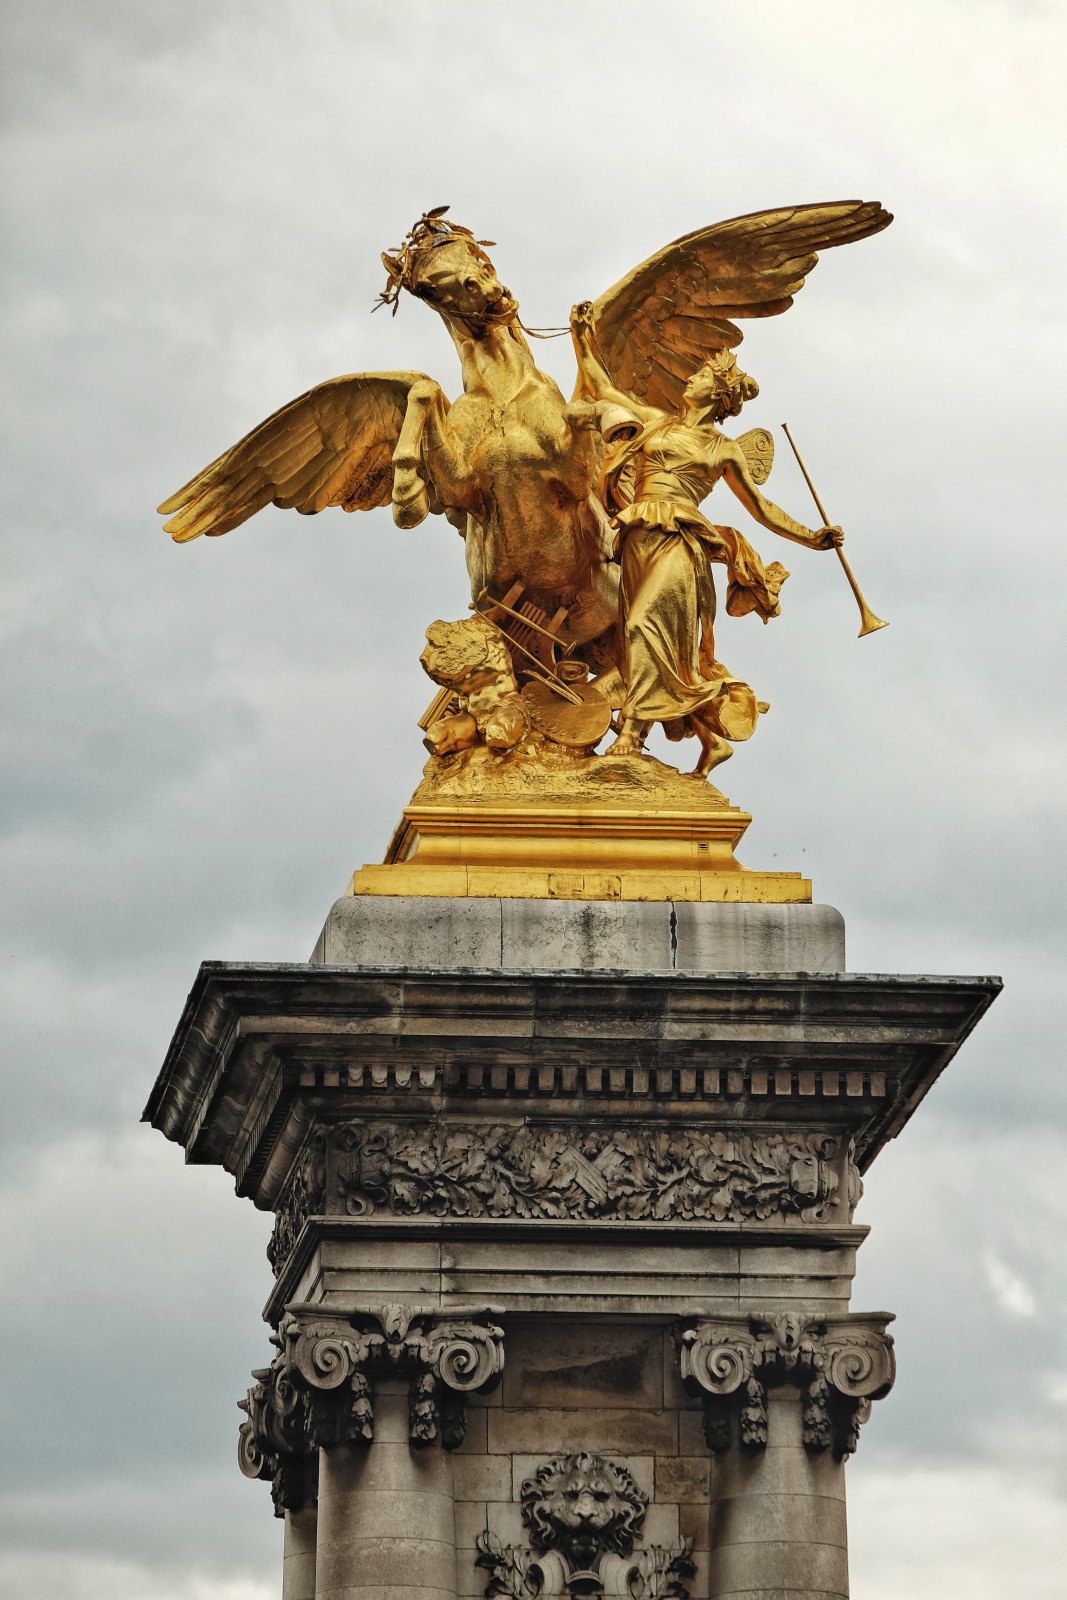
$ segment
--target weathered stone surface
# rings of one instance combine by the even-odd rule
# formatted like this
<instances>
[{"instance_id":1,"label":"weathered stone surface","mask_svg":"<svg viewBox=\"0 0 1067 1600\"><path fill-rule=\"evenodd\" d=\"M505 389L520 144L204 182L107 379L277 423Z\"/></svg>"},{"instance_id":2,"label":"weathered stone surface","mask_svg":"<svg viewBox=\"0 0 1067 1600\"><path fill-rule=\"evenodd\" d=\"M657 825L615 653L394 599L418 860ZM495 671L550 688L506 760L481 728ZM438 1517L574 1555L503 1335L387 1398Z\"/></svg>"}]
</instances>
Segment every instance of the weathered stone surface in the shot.
<instances>
[{"instance_id":1,"label":"weathered stone surface","mask_svg":"<svg viewBox=\"0 0 1067 1600\"><path fill-rule=\"evenodd\" d=\"M409 1438L409 1402L406 1384L387 1379L376 1398L377 1435L372 1449L358 1450L343 1444L322 1452L320 1467L316 1600L375 1600L392 1590L410 1600L436 1600L456 1593L454 1494L451 1457L442 1450L412 1450Z\"/></svg>"},{"instance_id":2,"label":"weathered stone surface","mask_svg":"<svg viewBox=\"0 0 1067 1600\"><path fill-rule=\"evenodd\" d=\"M713 972L829 972L845 970L844 922L835 908L818 905L775 905L583 900L477 899L348 895L335 902L312 955L312 964L565 971L582 970L671 970Z\"/></svg>"},{"instance_id":3,"label":"weathered stone surface","mask_svg":"<svg viewBox=\"0 0 1067 1600\"><path fill-rule=\"evenodd\" d=\"M467 1562L473 1563L477 1539L488 1530L487 1502L464 1501L459 1494L458 1481L456 1486L455 1525L455 1540L457 1555L457 1569Z\"/></svg>"},{"instance_id":4,"label":"weathered stone surface","mask_svg":"<svg viewBox=\"0 0 1067 1600\"><path fill-rule=\"evenodd\" d=\"M655 1491L657 1499L666 1500L677 1504L693 1502L707 1504L710 1485L711 1461L706 1452L698 1456L659 1457L655 1462Z\"/></svg>"},{"instance_id":5,"label":"weathered stone surface","mask_svg":"<svg viewBox=\"0 0 1067 1600\"><path fill-rule=\"evenodd\" d=\"M767 1593L779 1600L793 1596L797 1590L811 1590L825 1597L846 1600L849 1594L847 1552L838 1545L793 1541L763 1540L749 1544L733 1544L714 1548L711 1560L711 1593L718 1600L750 1592Z\"/></svg>"},{"instance_id":6,"label":"weathered stone surface","mask_svg":"<svg viewBox=\"0 0 1067 1600\"><path fill-rule=\"evenodd\" d=\"M710 1543L710 1526L709 1505L705 1502L680 1502L678 1508L680 1536L689 1540L695 1553L703 1553L708 1551Z\"/></svg>"},{"instance_id":7,"label":"weathered stone surface","mask_svg":"<svg viewBox=\"0 0 1067 1600\"><path fill-rule=\"evenodd\" d=\"M846 1594L843 1462L871 1398L886 1389L884 1317L865 1342L847 1313L856 1251L866 1231L851 1225L859 1172L902 1127L1000 986L990 979L904 979L845 975L841 919L828 907L568 902L418 901L357 896L338 903L309 966L204 967L145 1115L194 1160L221 1163L256 1204L278 1213L270 1254L278 1279L266 1313L282 1337L278 1357L250 1395L245 1453L288 1510L284 1600L475 1600L492 1574L506 1586L531 1549L523 1489L552 1458L596 1457L631 1475L645 1504L638 1576L612 1567L611 1581L653 1600L829 1600ZM465 1437L457 1423L484 1348L499 1349L503 1329L503 1385L468 1405ZM579 1564L578 1546L563 1537L542 1553ZM734 1385L721 1376L737 1345L744 1369ZM673 1336L685 1327L691 1336L680 1371Z\"/></svg>"},{"instance_id":8,"label":"weathered stone surface","mask_svg":"<svg viewBox=\"0 0 1067 1600\"><path fill-rule=\"evenodd\" d=\"M512 1456L503 1454L483 1454L479 1456L468 1456L458 1452L453 1459L453 1468L456 1498L461 1501L499 1501L510 1502L512 1498Z\"/></svg>"},{"instance_id":9,"label":"weathered stone surface","mask_svg":"<svg viewBox=\"0 0 1067 1600\"><path fill-rule=\"evenodd\" d=\"M713 1509L713 1522L717 1547L735 1543L790 1542L816 1542L835 1545L843 1549L847 1547L845 1504L843 1496L820 1496L793 1491L780 1493L765 1492L740 1498L716 1497ZM766 1477L772 1479L776 1461L772 1461Z\"/></svg>"},{"instance_id":10,"label":"weathered stone surface","mask_svg":"<svg viewBox=\"0 0 1067 1600\"><path fill-rule=\"evenodd\" d=\"M646 1410L663 1409L662 1359L663 1334L657 1326L576 1323L567 1328L564 1338L558 1322L535 1320L518 1323L509 1335L507 1360L502 1387L502 1401L505 1408L546 1407L581 1409L609 1405Z\"/></svg>"},{"instance_id":11,"label":"weathered stone surface","mask_svg":"<svg viewBox=\"0 0 1067 1600\"><path fill-rule=\"evenodd\" d=\"M538 1409L512 1411L502 1408L489 1414L489 1448L494 1454L515 1452L547 1454L557 1451L594 1450L625 1455L646 1453L651 1450L668 1454L677 1454L678 1426L677 1413L615 1409L591 1409L572 1412Z\"/></svg>"},{"instance_id":12,"label":"weathered stone surface","mask_svg":"<svg viewBox=\"0 0 1067 1600\"><path fill-rule=\"evenodd\" d=\"M676 923L676 949L673 964L678 970L700 972L843 972L845 968L845 920L835 908L823 905L711 905L678 901L674 908Z\"/></svg>"},{"instance_id":13,"label":"weathered stone surface","mask_svg":"<svg viewBox=\"0 0 1067 1600\"><path fill-rule=\"evenodd\" d=\"M285 1519L282 1587L282 1600L316 1600L316 1568L317 1512L315 1508L308 1507L301 1510L286 1512Z\"/></svg>"}]
</instances>

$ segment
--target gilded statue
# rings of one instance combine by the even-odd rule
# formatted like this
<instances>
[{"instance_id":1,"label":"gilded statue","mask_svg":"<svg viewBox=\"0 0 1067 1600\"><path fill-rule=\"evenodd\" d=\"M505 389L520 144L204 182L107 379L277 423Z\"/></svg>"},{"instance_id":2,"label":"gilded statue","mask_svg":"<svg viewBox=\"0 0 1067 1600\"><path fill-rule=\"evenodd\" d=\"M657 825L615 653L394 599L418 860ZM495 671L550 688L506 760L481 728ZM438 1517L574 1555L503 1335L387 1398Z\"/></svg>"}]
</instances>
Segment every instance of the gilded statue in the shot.
<instances>
[{"instance_id":1,"label":"gilded statue","mask_svg":"<svg viewBox=\"0 0 1067 1600\"><path fill-rule=\"evenodd\" d=\"M788 309L823 250L866 238L892 221L878 203L849 201L769 210L715 224L669 244L571 317L579 373L571 401L537 365L516 299L499 279L484 242L436 208L420 217L400 248L382 255L388 280L378 302L396 312L403 293L422 301L442 318L460 358L463 392L453 401L431 377L412 371L352 374L328 380L287 404L211 463L159 508L175 541L226 534L269 503L311 514L335 505L352 512L390 505L397 526L412 529L432 513L443 514L463 537L475 625L437 623L423 663L442 687L423 725L434 758L455 760L476 749L503 759L544 745L592 752L619 712L614 757L639 757L647 727L661 722L670 737L698 736L701 778L731 753L731 741L748 737L764 705L716 657L711 562L726 566L728 612L775 616L785 568L762 560L738 531L707 522L699 505L720 478L762 526L813 549L840 549L840 528L806 528L766 499L759 488L769 466L770 436L757 432L732 441L720 429L757 391L731 354L743 336L735 319L774 316Z\"/></svg>"},{"instance_id":2,"label":"gilded statue","mask_svg":"<svg viewBox=\"0 0 1067 1600\"><path fill-rule=\"evenodd\" d=\"M758 393L756 381L738 367L732 351L723 350L691 374L673 415L617 390L594 349L592 305L575 306L570 322L579 366L579 390L592 401L616 405L615 429L627 435L606 461L600 494L618 529L617 551L621 572L618 676L621 680L622 725L611 750L617 755L640 753L650 724L660 721L671 738L695 733L703 749L696 771L703 776L732 754L731 742L750 737L761 707L750 687L731 677L716 655L713 628L717 603L710 565L723 564L729 574L726 609L733 615L758 614L765 622L780 613L779 592L788 572L778 561L766 566L739 531L707 522L698 507L717 481L723 480L755 519L784 538L815 549L834 549L843 539L840 527L806 528L764 497L751 471L743 443L727 438L718 426ZM633 417L638 429L618 428L619 417Z\"/></svg>"}]
</instances>

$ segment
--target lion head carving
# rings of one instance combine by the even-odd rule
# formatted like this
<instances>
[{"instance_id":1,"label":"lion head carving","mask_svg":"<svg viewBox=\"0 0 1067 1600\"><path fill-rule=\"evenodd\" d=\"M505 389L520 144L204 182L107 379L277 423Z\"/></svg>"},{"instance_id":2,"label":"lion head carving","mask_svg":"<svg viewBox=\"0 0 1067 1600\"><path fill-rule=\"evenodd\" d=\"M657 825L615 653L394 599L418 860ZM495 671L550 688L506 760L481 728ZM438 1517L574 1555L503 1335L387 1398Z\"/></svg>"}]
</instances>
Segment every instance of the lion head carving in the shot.
<instances>
[{"instance_id":1,"label":"lion head carving","mask_svg":"<svg viewBox=\"0 0 1067 1600\"><path fill-rule=\"evenodd\" d=\"M580 1565L590 1567L605 1550L628 1555L640 1534L648 1498L624 1466L594 1453L584 1452L549 1459L521 1487L521 1513L536 1552L558 1549Z\"/></svg>"}]
</instances>

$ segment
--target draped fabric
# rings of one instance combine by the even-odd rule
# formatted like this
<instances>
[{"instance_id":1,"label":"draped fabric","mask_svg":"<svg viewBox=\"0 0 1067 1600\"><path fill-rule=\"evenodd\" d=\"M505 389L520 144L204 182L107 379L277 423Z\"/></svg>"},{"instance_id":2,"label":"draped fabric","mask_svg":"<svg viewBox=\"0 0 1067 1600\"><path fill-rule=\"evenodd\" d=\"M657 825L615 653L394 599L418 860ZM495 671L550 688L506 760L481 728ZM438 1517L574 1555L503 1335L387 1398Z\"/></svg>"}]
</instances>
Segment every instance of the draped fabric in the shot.
<instances>
[{"instance_id":1,"label":"draped fabric","mask_svg":"<svg viewBox=\"0 0 1067 1600\"><path fill-rule=\"evenodd\" d=\"M628 688L623 714L649 721L671 722L697 711L729 739L746 739L754 729L757 713L754 693L716 660L713 628L716 606L712 563L727 568L726 610L732 615L758 614L765 622L780 612L779 591L788 573L777 561L766 567L755 550L737 530L708 523L698 505L722 475L723 438L667 418L650 426L608 458L604 483L605 497L619 528L618 548L621 564L620 609L623 637L623 674ZM629 504L618 504L630 491L634 497Z\"/></svg>"}]
</instances>

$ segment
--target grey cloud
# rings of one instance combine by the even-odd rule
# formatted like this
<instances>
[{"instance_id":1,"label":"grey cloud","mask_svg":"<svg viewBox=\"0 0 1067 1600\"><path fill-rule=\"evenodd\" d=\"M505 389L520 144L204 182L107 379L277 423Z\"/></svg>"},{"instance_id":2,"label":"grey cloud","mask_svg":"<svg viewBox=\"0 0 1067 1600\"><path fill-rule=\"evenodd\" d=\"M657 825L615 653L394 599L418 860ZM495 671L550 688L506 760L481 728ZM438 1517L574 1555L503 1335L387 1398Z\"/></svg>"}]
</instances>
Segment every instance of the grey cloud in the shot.
<instances>
[{"instance_id":1,"label":"grey cloud","mask_svg":"<svg viewBox=\"0 0 1067 1600\"><path fill-rule=\"evenodd\" d=\"M459 388L451 342L423 306L370 315L387 249L424 206L451 200L455 215L487 236L529 322L553 326L667 240L717 216L854 192L881 198L898 216L886 235L825 257L787 317L750 325L741 354L763 386L752 424L791 424L886 632L857 643L854 607L833 559L792 551L782 619L723 623L723 648L774 709L720 781L755 818L739 853L748 864L802 870L847 915L852 969L1003 971L1007 990L906 1133L869 1174L857 1302L898 1310L902 1378L872 1419L851 1476L854 1496L875 1472L916 1558L934 1563L930 1513L907 1501L907 1474L922 1471L942 1515L1002 1492L1011 1528L1045 1529L1051 1479L1065 1470L1041 1388L1060 1361L1054 1207L1042 1176L1062 1166L1058 900L1065 770L1056 682L1062 611L1058 590L1063 321L1055 273L1065 236L1054 124L1063 26L1051 8L957 4L808 8L675 6L670 43L646 5L361 4L166 4L69 2L8 17L5 270L11 459L2 494L7 572L0 627L9 680L0 887L5 918L7 1245L20 1367L7 1464L33 1476L2 1513L20 1548L15 1578L70 1600L243 1600L276 1590L276 1547L265 1491L231 1469L237 1397L265 1354L263 1220L135 1121L200 958L301 959L353 868L379 856L424 759L413 724L430 694L416 663L426 622L467 606L460 540L444 525L400 534L387 516L265 514L224 540L178 549L160 532L153 505L285 399L337 372L415 367ZM1011 1321L982 1276L984 1249L998 1250L1033 1285L1035 1316ZM781 450L771 491L796 516L812 516L804 484ZM875 1549L863 1580L874 1600L889 1600L900 1564ZM565 388L573 370L566 339L536 347ZM104 1521L93 1474L131 1510ZM47 1522L60 1501L70 1512L61 1557ZM1008 1534L977 1528L997 1573ZM987 1476L1009 1461L1013 1493Z\"/></svg>"}]
</instances>

